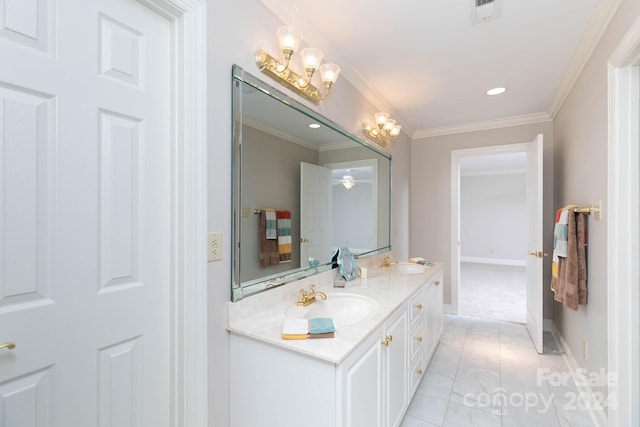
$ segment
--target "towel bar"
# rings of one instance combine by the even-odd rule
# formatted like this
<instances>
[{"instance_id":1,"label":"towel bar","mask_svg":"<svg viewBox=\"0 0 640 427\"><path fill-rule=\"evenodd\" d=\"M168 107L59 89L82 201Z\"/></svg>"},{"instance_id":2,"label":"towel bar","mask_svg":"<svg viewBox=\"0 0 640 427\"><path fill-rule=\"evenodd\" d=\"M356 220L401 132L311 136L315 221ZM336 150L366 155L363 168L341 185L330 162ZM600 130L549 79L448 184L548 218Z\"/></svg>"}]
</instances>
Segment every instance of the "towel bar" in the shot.
<instances>
[{"instance_id":1,"label":"towel bar","mask_svg":"<svg viewBox=\"0 0 640 427\"><path fill-rule=\"evenodd\" d=\"M590 215L592 214L594 215L594 219L598 220L601 219L601 203L602 202L599 201L595 202L591 205L586 207L576 207L572 209L573 212L578 213L585 213Z\"/></svg>"}]
</instances>

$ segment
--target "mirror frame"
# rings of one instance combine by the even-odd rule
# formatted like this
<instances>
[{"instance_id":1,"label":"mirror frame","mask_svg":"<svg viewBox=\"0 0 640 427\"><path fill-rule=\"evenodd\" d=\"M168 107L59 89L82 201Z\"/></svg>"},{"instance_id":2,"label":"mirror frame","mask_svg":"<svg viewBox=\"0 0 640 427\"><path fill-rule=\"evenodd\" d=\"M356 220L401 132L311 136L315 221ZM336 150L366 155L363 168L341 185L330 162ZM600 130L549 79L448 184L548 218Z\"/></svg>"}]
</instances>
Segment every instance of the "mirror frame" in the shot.
<instances>
[{"instance_id":1,"label":"mirror frame","mask_svg":"<svg viewBox=\"0 0 640 427\"><path fill-rule=\"evenodd\" d=\"M232 277L231 290L231 301L238 301L248 296L333 269L333 262L329 262L311 267L302 267L288 272L275 274L250 281L250 284L243 286L240 280L241 261L240 256L240 243L242 210L241 201L242 149L242 90L237 90L243 84L247 84L268 96L333 130L352 141L366 148L371 150L389 160L389 209L388 245L355 255L356 259L388 251L391 249L391 220L392 156L388 153L381 150L355 135L350 133L332 121L283 93L252 75L239 66L234 64L232 68L232 212L232 230L231 243L233 247L231 254Z\"/></svg>"}]
</instances>

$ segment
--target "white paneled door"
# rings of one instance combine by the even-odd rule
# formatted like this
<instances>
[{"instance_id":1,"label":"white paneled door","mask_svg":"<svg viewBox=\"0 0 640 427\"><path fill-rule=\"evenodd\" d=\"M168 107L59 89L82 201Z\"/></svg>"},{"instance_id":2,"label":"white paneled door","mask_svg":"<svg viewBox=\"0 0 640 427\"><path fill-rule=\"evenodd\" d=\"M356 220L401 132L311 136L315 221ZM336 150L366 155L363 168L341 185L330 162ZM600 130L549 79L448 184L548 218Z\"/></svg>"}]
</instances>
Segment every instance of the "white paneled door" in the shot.
<instances>
[{"instance_id":1,"label":"white paneled door","mask_svg":"<svg viewBox=\"0 0 640 427\"><path fill-rule=\"evenodd\" d=\"M309 258L316 258L322 263L328 262L332 255L331 241L332 237L332 208L331 169L307 163L301 162L300 166L301 174L300 209L301 213L300 222L300 259L301 267L306 267Z\"/></svg>"},{"instance_id":2,"label":"white paneled door","mask_svg":"<svg viewBox=\"0 0 640 427\"><path fill-rule=\"evenodd\" d=\"M0 427L100 427L169 426L171 405L170 358L171 249L172 67L170 22L139 2L132 0L0 0L0 223L0 344L13 341L15 349L0 349Z\"/></svg>"},{"instance_id":3,"label":"white paneled door","mask_svg":"<svg viewBox=\"0 0 640 427\"><path fill-rule=\"evenodd\" d=\"M539 134L528 146L527 153L527 187L528 239L529 255L527 259L527 298L527 328L538 353L543 353L543 261L545 254L543 246L543 135Z\"/></svg>"}]
</instances>

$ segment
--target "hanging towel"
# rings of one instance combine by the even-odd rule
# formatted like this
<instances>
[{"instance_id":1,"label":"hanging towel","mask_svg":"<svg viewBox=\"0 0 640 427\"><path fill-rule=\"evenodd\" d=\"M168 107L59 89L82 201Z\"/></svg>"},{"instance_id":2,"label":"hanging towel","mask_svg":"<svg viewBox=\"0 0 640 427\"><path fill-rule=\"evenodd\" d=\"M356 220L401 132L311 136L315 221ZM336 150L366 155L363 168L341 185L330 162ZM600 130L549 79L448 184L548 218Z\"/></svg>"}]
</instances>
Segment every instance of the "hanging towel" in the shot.
<instances>
[{"instance_id":1,"label":"hanging towel","mask_svg":"<svg viewBox=\"0 0 640 427\"><path fill-rule=\"evenodd\" d=\"M275 210L271 209L265 209L266 215L266 239L273 240L277 239L276 220L276 214Z\"/></svg>"},{"instance_id":2,"label":"hanging towel","mask_svg":"<svg viewBox=\"0 0 640 427\"><path fill-rule=\"evenodd\" d=\"M557 209L555 220L554 237L552 263L552 277L558 278L559 264L559 257L567 257L568 241L568 226L569 208Z\"/></svg>"},{"instance_id":3,"label":"hanging towel","mask_svg":"<svg viewBox=\"0 0 640 427\"><path fill-rule=\"evenodd\" d=\"M572 310L577 310L579 305L583 305L587 303L587 273L586 254L587 234L585 214L581 213L575 213L569 209L568 219L567 254L566 258L559 256L559 260L558 277L552 277L551 287L554 292L554 300L562 303L568 308Z\"/></svg>"},{"instance_id":4,"label":"hanging towel","mask_svg":"<svg viewBox=\"0 0 640 427\"><path fill-rule=\"evenodd\" d=\"M285 211L276 211L277 223L278 249L279 263L292 262L292 249L291 226L291 212L285 210Z\"/></svg>"},{"instance_id":5,"label":"hanging towel","mask_svg":"<svg viewBox=\"0 0 640 427\"><path fill-rule=\"evenodd\" d=\"M264 208L260 213L259 236L259 259L260 267L265 268L271 266L278 265L279 263L277 240L269 239L267 237L267 214L270 212ZM271 210L271 212L275 214L275 211Z\"/></svg>"}]
</instances>

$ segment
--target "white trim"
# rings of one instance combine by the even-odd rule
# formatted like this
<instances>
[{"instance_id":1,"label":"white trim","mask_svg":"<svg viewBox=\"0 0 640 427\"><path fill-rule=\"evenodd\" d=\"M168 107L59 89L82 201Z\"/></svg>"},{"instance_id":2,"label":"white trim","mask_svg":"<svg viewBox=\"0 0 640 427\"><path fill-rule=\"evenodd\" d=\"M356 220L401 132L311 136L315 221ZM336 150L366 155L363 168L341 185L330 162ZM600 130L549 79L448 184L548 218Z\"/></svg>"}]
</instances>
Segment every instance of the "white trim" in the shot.
<instances>
[{"instance_id":1,"label":"white trim","mask_svg":"<svg viewBox=\"0 0 640 427\"><path fill-rule=\"evenodd\" d=\"M172 196L172 279L173 283L171 333L172 364L171 369L172 392L171 405L171 427L205 427L208 422L207 319L206 234L207 230L206 181L207 176L206 151L206 116L207 112L206 87L206 0L137 0L142 4L161 14L172 23L173 45L173 104L172 113L175 118L172 128L173 135Z\"/></svg>"},{"instance_id":2,"label":"white trim","mask_svg":"<svg viewBox=\"0 0 640 427\"><path fill-rule=\"evenodd\" d=\"M460 258L460 262L468 262L486 264L497 265L518 266L522 266L526 267L526 260L508 259L500 259L479 257L475 257L461 256Z\"/></svg>"},{"instance_id":3,"label":"white trim","mask_svg":"<svg viewBox=\"0 0 640 427\"><path fill-rule=\"evenodd\" d=\"M638 261L640 257L640 222L638 194L640 190L640 164L638 144L640 140L640 18L638 18L610 57L608 68L609 121L608 172L608 194L609 218L607 222L608 248L607 260L608 266L608 347L609 372L617 377L617 382L609 387L609 395L617 397L617 407L608 407L609 426L640 426L640 410L637 404L640 399L640 346L638 334L640 323L638 312L640 272Z\"/></svg>"},{"instance_id":4,"label":"white trim","mask_svg":"<svg viewBox=\"0 0 640 427\"><path fill-rule=\"evenodd\" d=\"M478 171L462 171L460 175L464 177L475 176L494 176L498 175L521 174L526 174L527 171L526 168L519 168L515 169L504 169L500 170L498 169L494 170Z\"/></svg>"},{"instance_id":5,"label":"white trim","mask_svg":"<svg viewBox=\"0 0 640 427\"><path fill-rule=\"evenodd\" d=\"M558 89L548 109L548 113L551 118L555 118L589 60L622 2L622 0L601 0L596 3L595 9L572 57Z\"/></svg>"},{"instance_id":6,"label":"white trim","mask_svg":"<svg viewBox=\"0 0 640 427\"><path fill-rule=\"evenodd\" d=\"M413 134L413 140L417 142L418 139L439 136L494 129L540 123L549 122L553 119L546 113L536 113L525 115L508 117L484 121L472 122L448 126L437 127L418 130Z\"/></svg>"},{"instance_id":7,"label":"white trim","mask_svg":"<svg viewBox=\"0 0 640 427\"><path fill-rule=\"evenodd\" d=\"M553 323L551 332L563 353L562 356L577 389L581 401L594 403L588 406L588 411L596 427L604 427L608 425L617 427L619 425L607 424L607 417L600 403L602 399L596 394L592 390L587 381L582 380L578 381L578 378L584 378L584 370L579 365L572 353L568 344L564 339L556 325ZM607 409L611 412L611 406Z\"/></svg>"},{"instance_id":8,"label":"white trim","mask_svg":"<svg viewBox=\"0 0 640 427\"><path fill-rule=\"evenodd\" d=\"M450 277L451 307L452 313L458 313L459 268L460 260L459 248L460 234L459 224L460 220L459 216L460 192L460 159L467 157L471 157L496 154L523 152L527 152L530 143L517 143L511 144L456 150L451 150L451 239L450 246L451 244L450 262L451 268Z\"/></svg>"}]
</instances>

